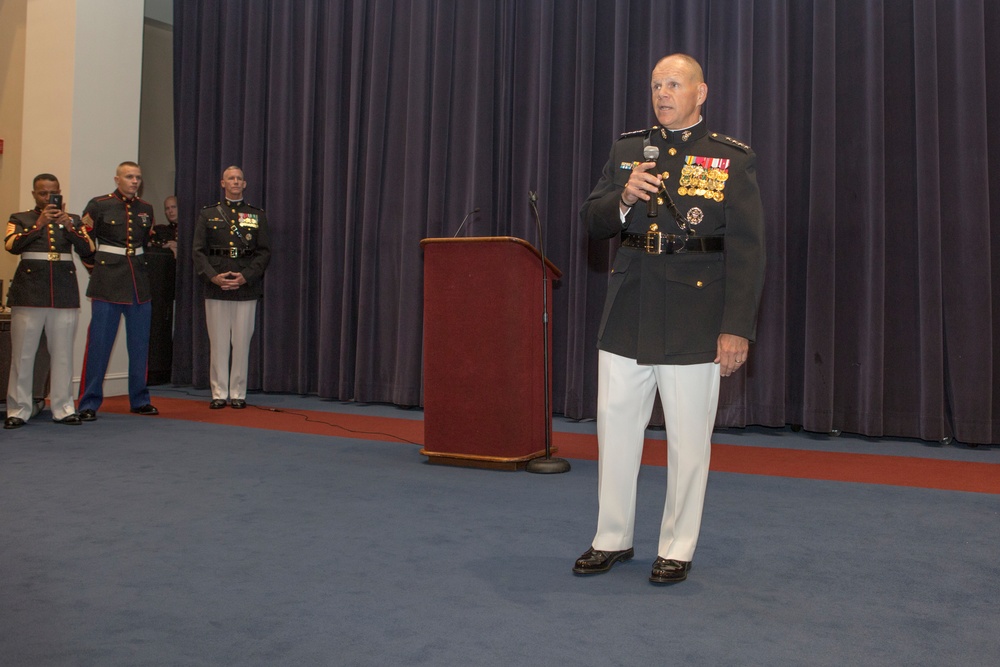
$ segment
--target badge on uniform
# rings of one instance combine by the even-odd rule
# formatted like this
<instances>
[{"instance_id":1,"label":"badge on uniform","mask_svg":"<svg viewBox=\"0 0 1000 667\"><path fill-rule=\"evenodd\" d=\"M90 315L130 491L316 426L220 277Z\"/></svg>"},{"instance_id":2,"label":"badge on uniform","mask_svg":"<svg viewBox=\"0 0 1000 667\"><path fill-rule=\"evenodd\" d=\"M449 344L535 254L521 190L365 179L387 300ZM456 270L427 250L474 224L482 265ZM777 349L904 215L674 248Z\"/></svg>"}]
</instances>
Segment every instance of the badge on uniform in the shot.
<instances>
[{"instance_id":1,"label":"badge on uniform","mask_svg":"<svg viewBox=\"0 0 1000 667\"><path fill-rule=\"evenodd\" d=\"M725 182L729 179L728 171L730 160L725 158L714 158L689 155L685 157L685 165L682 169L679 183L678 194L682 196L696 196L720 202L724 200L724 194Z\"/></svg>"},{"instance_id":2,"label":"badge on uniform","mask_svg":"<svg viewBox=\"0 0 1000 667\"><path fill-rule=\"evenodd\" d=\"M238 224L242 227L258 228L258 224L257 215L250 213L238 213Z\"/></svg>"}]
</instances>

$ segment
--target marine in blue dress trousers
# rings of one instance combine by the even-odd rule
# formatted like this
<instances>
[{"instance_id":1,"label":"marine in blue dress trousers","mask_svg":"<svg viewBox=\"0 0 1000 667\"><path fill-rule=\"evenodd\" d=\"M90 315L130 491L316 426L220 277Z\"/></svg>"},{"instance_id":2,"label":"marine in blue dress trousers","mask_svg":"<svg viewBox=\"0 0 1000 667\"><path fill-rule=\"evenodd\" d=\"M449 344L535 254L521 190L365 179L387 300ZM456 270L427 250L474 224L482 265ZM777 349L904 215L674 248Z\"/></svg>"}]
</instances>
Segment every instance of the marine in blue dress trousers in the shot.
<instances>
[{"instance_id":1,"label":"marine in blue dress trousers","mask_svg":"<svg viewBox=\"0 0 1000 667\"><path fill-rule=\"evenodd\" d=\"M92 313L81 380L81 394L78 406L82 421L95 421L103 399L103 383L121 319L125 317L126 339L129 362L128 384L131 412L143 415L156 415L159 411L151 405L147 382L147 369L151 316L151 289L144 254L154 222L153 206L136 196L143 179L139 164L127 161L118 166L115 177L116 190L110 194L91 199L84 211L83 219L97 245L93 270L87 292L92 301Z\"/></svg>"}]
</instances>

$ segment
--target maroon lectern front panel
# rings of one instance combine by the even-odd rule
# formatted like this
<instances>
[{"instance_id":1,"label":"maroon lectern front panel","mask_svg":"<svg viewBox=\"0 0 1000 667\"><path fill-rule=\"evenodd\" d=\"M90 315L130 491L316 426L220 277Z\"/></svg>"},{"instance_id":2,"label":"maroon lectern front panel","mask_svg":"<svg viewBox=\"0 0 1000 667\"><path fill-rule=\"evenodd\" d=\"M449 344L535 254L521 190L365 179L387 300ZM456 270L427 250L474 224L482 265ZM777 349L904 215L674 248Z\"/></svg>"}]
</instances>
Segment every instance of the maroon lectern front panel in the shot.
<instances>
[{"instance_id":1,"label":"maroon lectern front panel","mask_svg":"<svg viewBox=\"0 0 1000 667\"><path fill-rule=\"evenodd\" d=\"M543 344L546 340L543 316L543 281L540 255L527 242L509 237L424 240L424 454L499 461L523 461L544 454L546 433L551 427L551 417L545 413ZM544 287L551 313L551 280L560 274L549 263Z\"/></svg>"}]
</instances>

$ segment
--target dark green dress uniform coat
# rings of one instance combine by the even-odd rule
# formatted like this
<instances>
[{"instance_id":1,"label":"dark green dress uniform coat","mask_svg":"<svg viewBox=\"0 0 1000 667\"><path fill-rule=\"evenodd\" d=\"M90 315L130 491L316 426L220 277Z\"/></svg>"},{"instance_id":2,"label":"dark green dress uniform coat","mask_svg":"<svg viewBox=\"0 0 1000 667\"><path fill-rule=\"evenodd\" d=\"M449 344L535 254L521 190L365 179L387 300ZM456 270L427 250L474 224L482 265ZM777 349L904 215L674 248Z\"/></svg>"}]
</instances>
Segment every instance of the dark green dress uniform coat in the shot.
<instances>
[{"instance_id":1,"label":"dark green dress uniform coat","mask_svg":"<svg viewBox=\"0 0 1000 667\"><path fill-rule=\"evenodd\" d=\"M91 229L91 236L98 245L87 293L88 297L112 303L129 304L136 298L138 303L146 303L152 299L146 259L143 254L134 254L137 249L145 250L154 221L154 213L152 205L137 197L128 199L117 190L111 194L90 200L83 214L84 223ZM123 254L102 251L102 247L110 246L125 249Z\"/></svg>"},{"instance_id":2,"label":"dark green dress uniform coat","mask_svg":"<svg viewBox=\"0 0 1000 667\"><path fill-rule=\"evenodd\" d=\"M205 298L220 300L253 300L263 297L263 277L270 258L270 245L266 212L243 202L224 201L203 208L195 227L193 241L193 259L196 271L205 281ZM237 290L224 290L210 281L215 275L228 272L241 273L248 283Z\"/></svg>"},{"instance_id":3,"label":"dark green dress uniform coat","mask_svg":"<svg viewBox=\"0 0 1000 667\"><path fill-rule=\"evenodd\" d=\"M647 218L647 204L641 200L626 214L624 229L620 219L619 202L634 165L645 161L642 153L647 144L660 148L655 173L663 174L667 191L688 229L693 229L696 237L724 237L724 252L704 253L650 254L639 248L621 246L615 258L598 336L600 349L647 364L694 364L711 362L716 358L718 334L727 333L753 340L764 275L764 230L762 208L756 177L756 156L746 144L707 130L703 121L688 130L674 131L658 128L624 134L612 147L610 158L595 189L582 206L581 215L593 239L609 239L624 233L645 234L655 222L660 232L689 236L674 219L666 200L655 218Z\"/></svg>"},{"instance_id":4,"label":"dark green dress uniform coat","mask_svg":"<svg viewBox=\"0 0 1000 667\"><path fill-rule=\"evenodd\" d=\"M79 289L74 261L49 261L45 259L28 259L21 257L8 291L8 307L16 306L75 309L80 307ZM92 244L80 217L70 213L73 222L68 226L53 221L40 228L34 227L41 212L36 207L34 210L13 214L9 220L5 240L6 247L11 253L19 255L26 252L53 253L66 254L75 248L85 265L93 261Z\"/></svg>"}]
</instances>

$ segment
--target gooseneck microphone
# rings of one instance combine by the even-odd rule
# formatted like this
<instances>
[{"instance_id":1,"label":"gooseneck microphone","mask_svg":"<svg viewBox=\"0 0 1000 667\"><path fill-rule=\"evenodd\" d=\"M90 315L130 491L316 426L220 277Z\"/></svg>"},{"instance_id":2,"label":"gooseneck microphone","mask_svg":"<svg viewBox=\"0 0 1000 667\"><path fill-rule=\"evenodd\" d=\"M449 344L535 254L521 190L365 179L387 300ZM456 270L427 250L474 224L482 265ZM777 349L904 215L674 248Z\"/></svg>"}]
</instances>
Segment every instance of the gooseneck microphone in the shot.
<instances>
[{"instance_id":1,"label":"gooseneck microphone","mask_svg":"<svg viewBox=\"0 0 1000 667\"><path fill-rule=\"evenodd\" d=\"M643 157L646 162L657 162L659 155L659 148L656 146L648 145L643 148ZM658 217L658 193L653 193L647 203L647 217Z\"/></svg>"},{"instance_id":2,"label":"gooseneck microphone","mask_svg":"<svg viewBox=\"0 0 1000 667\"><path fill-rule=\"evenodd\" d=\"M477 207L465 215L458 229L453 236L453 238L456 238L460 232L461 232L469 218L480 211L480 208Z\"/></svg>"}]
</instances>

